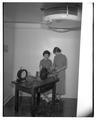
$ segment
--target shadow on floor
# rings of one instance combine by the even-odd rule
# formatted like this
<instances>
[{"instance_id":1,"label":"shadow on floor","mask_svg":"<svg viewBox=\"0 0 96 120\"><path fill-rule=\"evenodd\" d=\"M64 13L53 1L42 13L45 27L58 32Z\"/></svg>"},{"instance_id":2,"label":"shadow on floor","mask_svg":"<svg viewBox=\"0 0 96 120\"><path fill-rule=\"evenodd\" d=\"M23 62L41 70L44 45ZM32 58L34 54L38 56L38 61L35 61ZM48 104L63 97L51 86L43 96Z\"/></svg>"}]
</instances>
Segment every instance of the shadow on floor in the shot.
<instances>
[{"instance_id":1,"label":"shadow on floor","mask_svg":"<svg viewBox=\"0 0 96 120\"><path fill-rule=\"evenodd\" d=\"M66 99L58 100L60 101L56 100L55 110L53 112L52 109L52 104L51 102L47 103L46 101L42 100L41 101L39 107L38 105L38 110L36 111L36 115L34 116L39 117L76 117L77 100L78 99L73 99L67 98ZM31 117L30 106L31 102L31 98L29 97L22 97L22 101L21 103L21 99L20 97L19 106L19 112L16 114L14 110L14 96L3 108L3 116L11 116L9 117L14 116L27 117Z\"/></svg>"}]
</instances>

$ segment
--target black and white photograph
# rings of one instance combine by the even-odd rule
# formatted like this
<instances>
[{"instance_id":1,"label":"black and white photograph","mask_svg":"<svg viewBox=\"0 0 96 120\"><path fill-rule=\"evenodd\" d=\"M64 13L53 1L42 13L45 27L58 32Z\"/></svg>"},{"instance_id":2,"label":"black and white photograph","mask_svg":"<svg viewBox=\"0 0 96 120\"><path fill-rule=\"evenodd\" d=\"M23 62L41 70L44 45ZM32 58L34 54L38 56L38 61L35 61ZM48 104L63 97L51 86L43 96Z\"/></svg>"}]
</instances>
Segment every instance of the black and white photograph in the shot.
<instances>
[{"instance_id":1,"label":"black and white photograph","mask_svg":"<svg viewBox=\"0 0 96 120\"><path fill-rule=\"evenodd\" d=\"M2 117L94 117L94 111L93 98L94 94L93 85L94 81L92 75L92 52L93 30L94 26L93 19L93 13L94 3L90 2L85 4L82 2L37 2L2 2L3 18L3 65L3 113ZM86 18L83 27L83 14ZM85 12L89 10L89 17ZM87 41L88 44L82 44ZM89 72L85 72L87 68ZM86 19L90 17L92 19ZM88 32L84 32L88 29ZM80 90L84 90L80 93ZM85 35L85 38L82 36Z\"/></svg>"}]
</instances>

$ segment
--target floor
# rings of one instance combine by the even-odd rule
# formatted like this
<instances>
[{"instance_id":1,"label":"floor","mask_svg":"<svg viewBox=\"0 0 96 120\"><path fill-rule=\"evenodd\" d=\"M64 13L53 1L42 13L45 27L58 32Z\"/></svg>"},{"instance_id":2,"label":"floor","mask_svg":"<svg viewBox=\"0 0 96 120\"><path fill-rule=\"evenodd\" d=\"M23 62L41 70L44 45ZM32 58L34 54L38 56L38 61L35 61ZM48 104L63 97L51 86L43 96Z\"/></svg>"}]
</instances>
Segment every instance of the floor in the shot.
<instances>
[{"instance_id":1,"label":"floor","mask_svg":"<svg viewBox=\"0 0 96 120\"><path fill-rule=\"evenodd\" d=\"M39 117L76 117L77 100L78 99L65 98L67 99L57 100L56 101L55 109L53 112L52 108L52 104L51 102L47 103L46 101L42 100L41 101L39 107L38 105L38 110L36 111L36 115L34 116ZM30 97L22 97L22 103L21 101L21 97L19 103L20 103L19 108L19 112L17 113L15 113L14 108L14 96L3 108L3 116L11 116L9 117L14 116L27 117L31 117L30 108L31 101Z\"/></svg>"}]
</instances>

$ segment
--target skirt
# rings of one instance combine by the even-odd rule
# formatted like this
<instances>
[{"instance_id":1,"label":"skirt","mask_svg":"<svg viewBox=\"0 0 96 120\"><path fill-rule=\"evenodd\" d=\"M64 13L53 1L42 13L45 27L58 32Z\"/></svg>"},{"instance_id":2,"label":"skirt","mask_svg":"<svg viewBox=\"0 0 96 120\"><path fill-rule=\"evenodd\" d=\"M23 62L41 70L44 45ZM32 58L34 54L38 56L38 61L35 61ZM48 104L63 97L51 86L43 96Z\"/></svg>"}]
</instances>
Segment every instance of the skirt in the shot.
<instances>
[{"instance_id":1,"label":"skirt","mask_svg":"<svg viewBox=\"0 0 96 120\"><path fill-rule=\"evenodd\" d=\"M65 71L60 71L58 74L59 82L57 82L56 87L56 94L59 95L64 95L65 93Z\"/></svg>"}]
</instances>

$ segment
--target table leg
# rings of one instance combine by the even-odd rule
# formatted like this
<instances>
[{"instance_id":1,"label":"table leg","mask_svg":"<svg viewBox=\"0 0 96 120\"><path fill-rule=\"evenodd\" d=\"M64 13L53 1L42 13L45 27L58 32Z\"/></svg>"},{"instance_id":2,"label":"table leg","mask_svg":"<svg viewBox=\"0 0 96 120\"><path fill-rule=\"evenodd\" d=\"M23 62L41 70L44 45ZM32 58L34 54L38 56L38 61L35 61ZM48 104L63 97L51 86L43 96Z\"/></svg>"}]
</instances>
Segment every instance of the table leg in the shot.
<instances>
[{"instance_id":1,"label":"table leg","mask_svg":"<svg viewBox=\"0 0 96 120\"><path fill-rule=\"evenodd\" d=\"M52 90L52 109L51 109L53 113L55 110L55 104L56 92L56 84L54 84Z\"/></svg>"},{"instance_id":2,"label":"table leg","mask_svg":"<svg viewBox=\"0 0 96 120\"><path fill-rule=\"evenodd\" d=\"M40 92L38 92L37 95L37 105L41 104L40 103Z\"/></svg>"},{"instance_id":3,"label":"table leg","mask_svg":"<svg viewBox=\"0 0 96 120\"><path fill-rule=\"evenodd\" d=\"M52 91L52 102L54 106L55 104L56 92L56 84L54 84Z\"/></svg>"},{"instance_id":4,"label":"table leg","mask_svg":"<svg viewBox=\"0 0 96 120\"><path fill-rule=\"evenodd\" d=\"M19 91L17 86L15 86L15 112L18 112L18 108L19 100Z\"/></svg>"},{"instance_id":5,"label":"table leg","mask_svg":"<svg viewBox=\"0 0 96 120\"><path fill-rule=\"evenodd\" d=\"M36 94L34 90L32 91L32 95L31 99L32 97L31 102L31 115L34 116L35 116L36 104Z\"/></svg>"}]
</instances>

